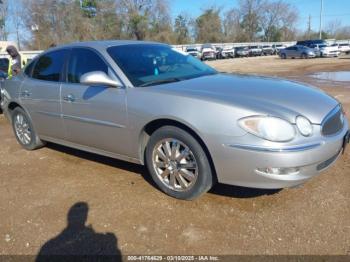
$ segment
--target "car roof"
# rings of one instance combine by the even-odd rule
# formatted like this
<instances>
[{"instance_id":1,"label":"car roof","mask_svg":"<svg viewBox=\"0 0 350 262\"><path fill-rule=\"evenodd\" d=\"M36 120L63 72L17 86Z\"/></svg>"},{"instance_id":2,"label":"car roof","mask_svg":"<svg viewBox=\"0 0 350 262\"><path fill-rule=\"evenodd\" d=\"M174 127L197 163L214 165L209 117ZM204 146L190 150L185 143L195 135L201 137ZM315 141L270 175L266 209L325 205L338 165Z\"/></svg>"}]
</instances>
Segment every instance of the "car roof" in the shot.
<instances>
[{"instance_id":1,"label":"car roof","mask_svg":"<svg viewBox=\"0 0 350 262\"><path fill-rule=\"evenodd\" d=\"M135 44L144 45L152 45L156 44L161 45L167 45L162 43L149 41L126 40L103 40L101 41L96 41L76 42L70 43L57 46L58 47L51 48L48 50L53 50L57 49L73 47L88 47L98 49L105 49L109 47L115 46L130 45L137 45Z\"/></svg>"}]
</instances>

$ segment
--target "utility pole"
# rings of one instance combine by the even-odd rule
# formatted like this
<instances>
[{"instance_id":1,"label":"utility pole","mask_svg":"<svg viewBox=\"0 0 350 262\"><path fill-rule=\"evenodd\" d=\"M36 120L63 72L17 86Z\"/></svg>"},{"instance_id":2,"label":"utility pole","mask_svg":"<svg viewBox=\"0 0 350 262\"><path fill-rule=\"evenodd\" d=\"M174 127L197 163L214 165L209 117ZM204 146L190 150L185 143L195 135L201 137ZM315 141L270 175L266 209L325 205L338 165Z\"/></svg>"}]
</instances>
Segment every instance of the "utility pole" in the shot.
<instances>
[{"instance_id":1,"label":"utility pole","mask_svg":"<svg viewBox=\"0 0 350 262\"><path fill-rule=\"evenodd\" d=\"M322 39L322 22L323 8L323 0L321 0L321 4L320 15L320 23L319 34L319 38Z\"/></svg>"},{"instance_id":2,"label":"utility pole","mask_svg":"<svg viewBox=\"0 0 350 262\"><path fill-rule=\"evenodd\" d=\"M311 35L311 15L309 15L308 22L308 32L307 30L308 34L308 39L310 39Z\"/></svg>"}]
</instances>

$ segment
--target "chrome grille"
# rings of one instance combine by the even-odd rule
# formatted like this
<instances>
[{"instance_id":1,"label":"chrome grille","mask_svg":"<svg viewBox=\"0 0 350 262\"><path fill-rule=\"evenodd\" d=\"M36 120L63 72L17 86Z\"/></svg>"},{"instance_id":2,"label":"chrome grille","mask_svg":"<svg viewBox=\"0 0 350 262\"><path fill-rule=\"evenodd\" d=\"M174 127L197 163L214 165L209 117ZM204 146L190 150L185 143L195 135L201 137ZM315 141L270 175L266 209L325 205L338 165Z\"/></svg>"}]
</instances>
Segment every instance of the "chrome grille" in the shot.
<instances>
[{"instance_id":1,"label":"chrome grille","mask_svg":"<svg viewBox=\"0 0 350 262\"><path fill-rule=\"evenodd\" d=\"M335 134L342 130L344 123L344 118L341 107L339 106L338 106L328 114L322 123L322 134L325 136L330 136Z\"/></svg>"}]
</instances>

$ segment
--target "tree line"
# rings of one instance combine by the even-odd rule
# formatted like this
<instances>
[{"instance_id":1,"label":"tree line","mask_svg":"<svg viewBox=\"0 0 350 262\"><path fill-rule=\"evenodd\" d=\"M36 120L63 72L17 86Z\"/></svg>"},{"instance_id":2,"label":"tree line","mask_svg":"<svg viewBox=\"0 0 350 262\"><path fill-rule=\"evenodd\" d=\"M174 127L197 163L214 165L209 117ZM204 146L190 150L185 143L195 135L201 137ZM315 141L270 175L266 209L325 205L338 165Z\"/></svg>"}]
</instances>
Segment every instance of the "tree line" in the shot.
<instances>
[{"instance_id":1,"label":"tree line","mask_svg":"<svg viewBox=\"0 0 350 262\"><path fill-rule=\"evenodd\" d=\"M299 20L297 7L284 0L239 0L236 7L227 10L217 6L204 8L198 17L193 17L185 12L180 14L173 18L170 9L171 3L167 0L17 0L17 4L9 10L7 0L0 0L0 28L1 38L5 40L8 34L6 30L6 16L10 16L19 46L22 44L31 49L44 49L53 44L59 44L77 41L114 39L130 39L159 41L174 44L231 42L246 42L265 41L269 42L286 41L292 41L297 39L310 37L316 33L310 30L306 32L298 32L297 25ZM324 32L330 36L340 35L340 28L342 36L350 37L349 27L343 27L333 24L331 32Z\"/></svg>"}]
</instances>

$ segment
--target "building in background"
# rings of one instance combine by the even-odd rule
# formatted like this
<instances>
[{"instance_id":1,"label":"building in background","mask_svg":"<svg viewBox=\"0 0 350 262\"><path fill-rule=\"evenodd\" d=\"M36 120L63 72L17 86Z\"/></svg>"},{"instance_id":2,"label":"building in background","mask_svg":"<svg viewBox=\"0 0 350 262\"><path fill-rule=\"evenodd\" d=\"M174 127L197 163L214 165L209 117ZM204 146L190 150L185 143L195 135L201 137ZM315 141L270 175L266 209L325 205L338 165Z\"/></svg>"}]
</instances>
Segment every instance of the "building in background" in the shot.
<instances>
[{"instance_id":1,"label":"building in background","mask_svg":"<svg viewBox=\"0 0 350 262\"><path fill-rule=\"evenodd\" d=\"M6 52L6 50L7 46L11 45L16 47L18 50L17 44L15 42L11 41L0 41L0 51L1 53Z\"/></svg>"}]
</instances>

